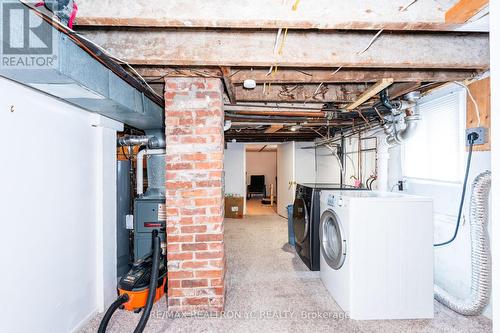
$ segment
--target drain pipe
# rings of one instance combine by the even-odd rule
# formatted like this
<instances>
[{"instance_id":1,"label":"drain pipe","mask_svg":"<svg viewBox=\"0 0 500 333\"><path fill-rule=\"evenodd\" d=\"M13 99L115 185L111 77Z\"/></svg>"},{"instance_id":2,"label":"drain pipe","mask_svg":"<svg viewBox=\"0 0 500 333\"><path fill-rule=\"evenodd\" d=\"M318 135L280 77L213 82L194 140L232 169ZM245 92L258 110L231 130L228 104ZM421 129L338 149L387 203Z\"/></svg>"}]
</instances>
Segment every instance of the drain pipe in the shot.
<instances>
[{"instance_id":1,"label":"drain pipe","mask_svg":"<svg viewBox=\"0 0 500 333\"><path fill-rule=\"evenodd\" d=\"M393 119L393 123L384 123L383 128L385 133L377 137L378 142L377 163L377 190L382 191L388 191L388 167L390 155L389 152L389 148L396 145L401 145L413 135L417 127L420 117L416 103L420 97L420 93L417 91L406 94L404 100L396 101L389 101L386 93L384 90L380 95L383 104L387 107L391 109ZM406 113L405 120L405 127L397 131L394 122L394 117L399 116L403 111Z\"/></svg>"},{"instance_id":2,"label":"drain pipe","mask_svg":"<svg viewBox=\"0 0 500 333\"><path fill-rule=\"evenodd\" d=\"M489 301L491 293L491 255L488 231L489 196L491 185L491 171L485 171L476 177L473 183L471 192L470 213L471 253L472 275L471 292L467 299L461 299L449 294L448 292L436 285L434 289L435 299L449 308L458 313L469 316L481 314Z\"/></svg>"},{"instance_id":3,"label":"drain pipe","mask_svg":"<svg viewBox=\"0 0 500 333\"><path fill-rule=\"evenodd\" d=\"M161 155L166 153L166 149L144 149L140 151L139 151L137 155L136 161L137 161L136 183L136 191L138 196L142 195L143 193L143 160L145 155Z\"/></svg>"}]
</instances>

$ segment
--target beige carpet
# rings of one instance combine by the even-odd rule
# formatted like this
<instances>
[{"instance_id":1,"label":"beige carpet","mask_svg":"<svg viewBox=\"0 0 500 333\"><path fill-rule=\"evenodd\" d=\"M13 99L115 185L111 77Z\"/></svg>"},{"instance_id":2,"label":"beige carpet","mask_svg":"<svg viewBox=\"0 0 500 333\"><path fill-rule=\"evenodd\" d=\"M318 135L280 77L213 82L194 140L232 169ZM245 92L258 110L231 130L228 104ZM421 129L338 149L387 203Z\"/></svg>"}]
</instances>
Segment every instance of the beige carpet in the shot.
<instances>
[{"instance_id":1,"label":"beige carpet","mask_svg":"<svg viewBox=\"0 0 500 333\"><path fill-rule=\"evenodd\" d=\"M246 213L248 216L259 215L275 215L276 205L275 203L273 206L269 205L263 205L261 202L262 198L253 198L248 200L247 201Z\"/></svg>"},{"instance_id":2,"label":"beige carpet","mask_svg":"<svg viewBox=\"0 0 500 333\"><path fill-rule=\"evenodd\" d=\"M309 271L296 255L291 247L286 245L287 235L287 227L286 220L276 215L248 217L244 219L227 219L225 225L225 238L228 264L226 312L224 316L207 318L203 317L177 318L173 319L167 318L165 300L156 303L145 332L312 332L485 332L491 332L492 328L491 321L484 317L465 317L458 315L435 302L435 318L431 320L361 321L345 320L342 312L323 286L318 273ZM107 332L132 332L141 315L119 310L112 319ZM96 332L101 318L99 314L81 332Z\"/></svg>"}]
</instances>

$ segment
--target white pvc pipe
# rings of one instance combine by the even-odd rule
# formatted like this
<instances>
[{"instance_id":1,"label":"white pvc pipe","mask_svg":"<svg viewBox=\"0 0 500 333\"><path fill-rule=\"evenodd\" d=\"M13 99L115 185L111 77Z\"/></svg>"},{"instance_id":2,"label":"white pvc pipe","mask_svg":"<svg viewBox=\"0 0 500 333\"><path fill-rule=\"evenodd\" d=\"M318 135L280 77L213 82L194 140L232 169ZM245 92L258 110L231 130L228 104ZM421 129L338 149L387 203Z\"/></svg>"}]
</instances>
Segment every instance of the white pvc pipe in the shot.
<instances>
[{"instance_id":1,"label":"white pvc pipe","mask_svg":"<svg viewBox=\"0 0 500 333\"><path fill-rule=\"evenodd\" d=\"M138 196L143 194L143 159L145 155L161 155L166 153L166 149L145 149L138 152L136 160L137 164L136 181L136 191Z\"/></svg>"},{"instance_id":2,"label":"white pvc pipe","mask_svg":"<svg viewBox=\"0 0 500 333\"><path fill-rule=\"evenodd\" d=\"M386 140L386 136L382 135L377 137L378 142L377 161L377 191L388 191L388 170L389 156L390 158L389 151L389 146Z\"/></svg>"}]
</instances>

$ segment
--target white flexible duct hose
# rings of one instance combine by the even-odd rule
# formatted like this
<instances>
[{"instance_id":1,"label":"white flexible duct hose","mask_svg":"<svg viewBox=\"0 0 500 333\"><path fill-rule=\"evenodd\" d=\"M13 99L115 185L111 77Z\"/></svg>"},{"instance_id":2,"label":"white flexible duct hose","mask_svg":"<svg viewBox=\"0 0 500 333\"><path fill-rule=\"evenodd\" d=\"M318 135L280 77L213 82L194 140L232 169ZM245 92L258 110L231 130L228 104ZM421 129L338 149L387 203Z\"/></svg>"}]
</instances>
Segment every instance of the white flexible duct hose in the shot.
<instances>
[{"instance_id":1,"label":"white flexible duct hose","mask_svg":"<svg viewBox=\"0 0 500 333\"><path fill-rule=\"evenodd\" d=\"M491 291L491 255L488 232L489 195L491 184L491 171L485 171L476 177L473 183L472 188L470 207L471 258L472 270L472 274L471 293L467 299L461 299L450 294L435 284L434 290L435 299L449 308L458 313L465 315L480 315L489 302Z\"/></svg>"}]
</instances>

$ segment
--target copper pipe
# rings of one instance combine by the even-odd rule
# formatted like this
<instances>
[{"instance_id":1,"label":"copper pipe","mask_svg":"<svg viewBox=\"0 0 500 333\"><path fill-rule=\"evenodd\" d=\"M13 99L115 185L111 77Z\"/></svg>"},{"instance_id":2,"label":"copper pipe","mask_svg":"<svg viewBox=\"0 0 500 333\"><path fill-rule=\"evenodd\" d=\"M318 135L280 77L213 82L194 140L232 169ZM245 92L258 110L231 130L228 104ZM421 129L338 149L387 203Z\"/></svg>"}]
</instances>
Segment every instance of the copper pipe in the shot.
<instances>
[{"instance_id":1,"label":"copper pipe","mask_svg":"<svg viewBox=\"0 0 500 333\"><path fill-rule=\"evenodd\" d=\"M281 116L300 117L323 118L327 117L326 116L326 112L306 112L284 111L247 111L231 110L231 113L234 113L242 115L251 115L274 116Z\"/></svg>"}]
</instances>

